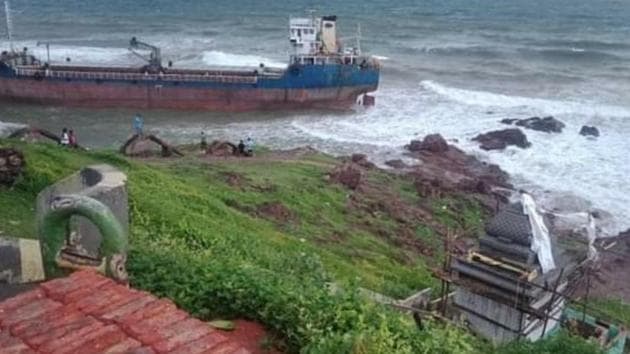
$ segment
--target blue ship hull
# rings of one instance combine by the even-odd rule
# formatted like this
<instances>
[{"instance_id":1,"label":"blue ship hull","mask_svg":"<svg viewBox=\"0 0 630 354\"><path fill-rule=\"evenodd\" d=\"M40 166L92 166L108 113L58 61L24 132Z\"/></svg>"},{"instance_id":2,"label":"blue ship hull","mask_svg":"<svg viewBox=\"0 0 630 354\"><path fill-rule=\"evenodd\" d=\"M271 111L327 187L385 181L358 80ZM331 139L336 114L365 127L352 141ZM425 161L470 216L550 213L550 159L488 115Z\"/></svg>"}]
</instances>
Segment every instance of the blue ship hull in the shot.
<instances>
[{"instance_id":1,"label":"blue ship hull","mask_svg":"<svg viewBox=\"0 0 630 354\"><path fill-rule=\"evenodd\" d=\"M120 107L157 109L240 111L270 109L323 107L328 108L346 108L354 104L359 96L377 90L380 72L379 67L351 64L324 64L292 65L284 70L273 70L262 68L247 70L166 70L159 73L150 73L141 69L79 67L73 66L10 65L0 61L0 97L6 100L68 106L107 107Z\"/></svg>"}]
</instances>

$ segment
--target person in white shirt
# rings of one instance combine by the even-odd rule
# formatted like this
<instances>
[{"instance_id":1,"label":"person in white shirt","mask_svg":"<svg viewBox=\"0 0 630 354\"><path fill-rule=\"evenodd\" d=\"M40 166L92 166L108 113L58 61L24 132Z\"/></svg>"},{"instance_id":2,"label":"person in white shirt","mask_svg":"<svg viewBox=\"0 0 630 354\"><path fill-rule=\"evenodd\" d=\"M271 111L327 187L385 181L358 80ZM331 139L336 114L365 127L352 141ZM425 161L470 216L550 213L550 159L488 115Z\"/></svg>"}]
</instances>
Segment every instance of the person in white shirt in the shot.
<instances>
[{"instance_id":1,"label":"person in white shirt","mask_svg":"<svg viewBox=\"0 0 630 354\"><path fill-rule=\"evenodd\" d=\"M254 143L251 137L247 137L246 141L245 142L245 152L246 156L253 156Z\"/></svg>"},{"instance_id":2,"label":"person in white shirt","mask_svg":"<svg viewBox=\"0 0 630 354\"><path fill-rule=\"evenodd\" d=\"M60 145L65 146L67 146L66 147L70 145L70 137L67 128L63 128L60 140Z\"/></svg>"}]
</instances>

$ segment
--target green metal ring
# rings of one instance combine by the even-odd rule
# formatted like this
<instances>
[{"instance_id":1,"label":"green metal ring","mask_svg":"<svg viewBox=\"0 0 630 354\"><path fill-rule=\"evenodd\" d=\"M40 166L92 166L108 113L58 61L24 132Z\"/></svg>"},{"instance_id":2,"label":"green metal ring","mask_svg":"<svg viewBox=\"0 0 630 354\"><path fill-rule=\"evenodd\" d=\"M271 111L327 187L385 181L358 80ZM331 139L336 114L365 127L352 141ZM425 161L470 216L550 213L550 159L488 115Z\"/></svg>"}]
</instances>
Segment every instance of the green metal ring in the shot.
<instances>
[{"instance_id":1,"label":"green metal ring","mask_svg":"<svg viewBox=\"0 0 630 354\"><path fill-rule=\"evenodd\" d=\"M41 242L43 262L48 276L54 276L59 273L58 258L67 238L68 226L70 219L73 215L79 215L88 219L97 227L101 234L100 256L104 258L106 275L123 282L127 280L125 265L128 243L127 235L120 223L108 206L91 197L79 195L61 195L54 198L50 209L43 217L41 224L41 233L43 237Z\"/></svg>"}]
</instances>

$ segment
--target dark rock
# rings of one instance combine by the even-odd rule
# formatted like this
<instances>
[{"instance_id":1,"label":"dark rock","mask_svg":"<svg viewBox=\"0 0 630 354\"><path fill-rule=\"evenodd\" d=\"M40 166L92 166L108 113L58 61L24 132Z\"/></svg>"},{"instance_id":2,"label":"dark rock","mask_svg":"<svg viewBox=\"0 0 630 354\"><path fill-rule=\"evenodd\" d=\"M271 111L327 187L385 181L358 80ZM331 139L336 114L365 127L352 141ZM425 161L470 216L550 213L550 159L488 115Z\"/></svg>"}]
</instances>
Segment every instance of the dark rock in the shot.
<instances>
[{"instance_id":1,"label":"dark rock","mask_svg":"<svg viewBox=\"0 0 630 354\"><path fill-rule=\"evenodd\" d=\"M61 139L59 136L47 130L33 127L25 127L15 131L9 135L9 138L15 139L19 139L23 141L32 142L49 142L60 143Z\"/></svg>"},{"instance_id":2,"label":"dark rock","mask_svg":"<svg viewBox=\"0 0 630 354\"><path fill-rule=\"evenodd\" d=\"M501 150L505 149L508 145L504 140L494 139L490 139L492 140L484 141L480 146L481 148L485 150Z\"/></svg>"},{"instance_id":3,"label":"dark rock","mask_svg":"<svg viewBox=\"0 0 630 354\"><path fill-rule=\"evenodd\" d=\"M372 168L376 166L373 163L368 161L367 156L364 154L353 154L351 157L351 161L356 164L362 167L367 168Z\"/></svg>"},{"instance_id":4,"label":"dark rock","mask_svg":"<svg viewBox=\"0 0 630 354\"><path fill-rule=\"evenodd\" d=\"M345 163L334 168L329 174L330 180L343 185L350 189L354 190L358 188L362 181L363 175L361 170L356 164L350 163Z\"/></svg>"},{"instance_id":5,"label":"dark rock","mask_svg":"<svg viewBox=\"0 0 630 354\"><path fill-rule=\"evenodd\" d=\"M436 153L446 152L449 148L447 143L445 139L439 134L431 134L426 136L423 140L420 145L420 150L433 152Z\"/></svg>"},{"instance_id":6,"label":"dark rock","mask_svg":"<svg viewBox=\"0 0 630 354\"><path fill-rule=\"evenodd\" d=\"M385 165L389 166L396 169L403 169L407 167L408 167L403 161L399 159L394 159L396 160L389 160L385 162Z\"/></svg>"},{"instance_id":7,"label":"dark rock","mask_svg":"<svg viewBox=\"0 0 630 354\"><path fill-rule=\"evenodd\" d=\"M24 156L20 151L10 148L0 148L0 185L11 186L15 183L18 178L22 175L26 165L25 161Z\"/></svg>"},{"instance_id":8,"label":"dark rock","mask_svg":"<svg viewBox=\"0 0 630 354\"><path fill-rule=\"evenodd\" d=\"M230 142L224 141L214 141L206 148L206 155L217 156L231 156L239 154L238 147Z\"/></svg>"},{"instance_id":9,"label":"dark rock","mask_svg":"<svg viewBox=\"0 0 630 354\"><path fill-rule=\"evenodd\" d=\"M582 127L579 133L580 135L587 136L599 137L600 134L599 131L596 127L592 126L582 126Z\"/></svg>"},{"instance_id":10,"label":"dark rock","mask_svg":"<svg viewBox=\"0 0 630 354\"><path fill-rule=\"evenodd\" d=\"M483 179L485 178L479 178L476 176L467 177L463 178L455 185L456 189L460 191L480 194L491 195L492 193L491 178L488 178L490 183Z\"/></svg>"},{"instance_id":11,"label":"dark rock","mask_svg":"<svg viewBox=\"0 0 630 354\"><path fill-rule=\"evenodd\" d=\"M422 161L422 163L411 167L412 171L408 174L414 178L414 186L419 196L429 200L455 194L464 194L473 198L479 202L481 206L493 213L501 205L507 203L508 198L501 198L500 193L505 193L509 196L514 187L509 182L509 175L496 165L485 163L459 149L455 146L450 145L447 151L438 153L423 150L406 154Z\"/></svg>"},{"instance_id":12,"label":"dark rock","mask_svg":"<svg viewBox=\"0 0 630 354\"><path fill-rule=\"evenodd\" d=\"M511 118L501 119L500 123L510 125L515 124L513 123L517 121L520 119Z\"/></svg>"},{"instance_id":13,"label":"dark rock","mask_svg":"<svg viewBox=\"0 0 630 354\"><path fill-rule=\"evenodd\" d=\"M126 156L146 157L153 156L157 156L168 157L173 155L184 156L178 149L154 135L142 135L134 134L120 147L119 151Z\"/></svg>"},{"instance_id":14,"label":"dark rock","mask_svg":"<svg viewBox=\"0 0 630 354\"><path fill-rule=\"evenodd\" d=\"M409 151L414 152L426 151L436 153L446 152L449 148L448 144L444 138L439 134L431 134L426 136L423 140L412 140L406 147Z\"/></svg>"},{"instance_id":15,"label":"dark rock","mask_svg":"<svg viewBox=\"0 0 630 354\"><path fill-rule=\"evenodd\" d=\"M411 151L412 152L417 152L422 150L422 141L420 140L411 140L409 144L406 146L407 150Z\"/></svg>"},{"instance_id":16,"label":"dark rock","mask_svg":"<svg viewBox=\"0 0 630 354\"><path fill-rule=\"evenodd\" d=\"M542 118L537 117L533 117L526 119L518 120L514 123L517 125L529 129L550 133L552 132L557 133L561 133L565 125L564 123L554 118L554 117L549 116Z\"/></svg>"},{"instance_id":17,"label":"dark rock","mask_svg":"<svg viewBox=\"0 0 630 354\"><path fill-rule=\"evenodd\" d=\"M490 150L503 149L509 145L514 145L524 149L532 145L527 139L526 135L519 129L515 128L493 131L476 136L472 140L480 143L480 147L485 150Z\"/></svg>"}]
</instances>

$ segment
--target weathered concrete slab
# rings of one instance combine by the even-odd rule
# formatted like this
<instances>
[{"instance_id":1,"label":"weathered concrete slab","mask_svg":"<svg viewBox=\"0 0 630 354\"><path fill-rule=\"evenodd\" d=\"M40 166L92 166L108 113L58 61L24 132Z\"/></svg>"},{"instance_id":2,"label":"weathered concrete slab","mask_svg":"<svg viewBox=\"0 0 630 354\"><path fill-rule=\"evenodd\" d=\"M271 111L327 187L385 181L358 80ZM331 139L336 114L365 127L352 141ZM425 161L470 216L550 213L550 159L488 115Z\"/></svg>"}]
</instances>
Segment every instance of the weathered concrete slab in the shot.
<instances>
[{"instance_id":1,"label":"weathered concrete slab","mask_svg":"<svg viewBox=\"0 0 630 354\"><path fill-rule=\"evenodd\" d=\"M44 280L45 277L43 267L39 241L35 240L11 238L7 237L0 237L0 284L17 284Z\"/></svg>"},{"instance_id":2,"label":"weathered concrete slab","mask_svg":"<svg viewBox=\"0 0 630 354\"><path fill-rule=\"evenodd\" d=\"M490 340L495 344L504 344L520 338L526 338L532 340L537 340L551 332L559 325L559 321L564 305L564 299L558 297L552 298L550 293L546 300L538 304L539 308L553 300L555 302L550 306L549 317L546 326L543 319L525 313L512 305L499 302L482 295L476 294L464 288L458 288L454 301L456 305L464 315L471 329L476 333Z\"/></svg>"},{"instance_id":3,"label":"weathered concrete slab","mask_svg":"<svg viewBox=\"0 0 630 354\"><path fill-rule=\"evenodd\" d=\"M13 284L14 283L18 283L21 276L21 269L20 256L19 243L18 239L6 238L2 237L0 240L0 282Z\"/></svg>"}]
</instances>

